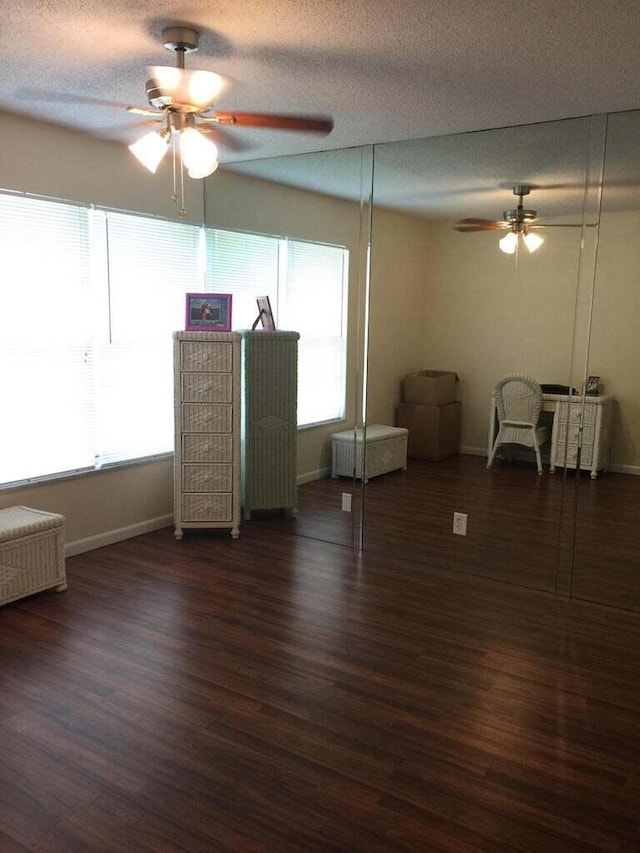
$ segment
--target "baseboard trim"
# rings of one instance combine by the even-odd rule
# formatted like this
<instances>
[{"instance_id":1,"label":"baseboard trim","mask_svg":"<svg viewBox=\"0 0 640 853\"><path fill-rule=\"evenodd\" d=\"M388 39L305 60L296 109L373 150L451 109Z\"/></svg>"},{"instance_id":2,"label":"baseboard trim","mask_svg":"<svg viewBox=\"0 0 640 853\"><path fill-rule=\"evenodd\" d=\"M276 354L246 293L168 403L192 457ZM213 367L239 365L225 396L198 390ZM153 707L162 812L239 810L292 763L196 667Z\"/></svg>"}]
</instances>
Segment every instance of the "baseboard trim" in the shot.
<instances>
[{"instance_id":1,"label":"baseboard trim","mask_svg":"<svg viewBox=\"0 0 640 853\"><path fill-rule=\"evenodd\" d=\"M485 447L481 448L464 446L466 447L460 447L459 452L461 454L467 455L482 456L486 457L487 453L487 448Z\"/></svg>"},{"instance_id":2,"label":"baseboard trim","mask_svg":"<svg viewBox=\"0 0 640 853\"><path fill-rule=\"evenodd\" d=\"M325 478L330 475L330 468L323 468L303 474L297 476L297 484L298 486Z\"/></svg>"},{"instance_id":3,"label":"baseboard trim","mask_svg":"<svg viewBox=\"0 0 640 853\"><path fill-rule=\"evenodd\" d=\"M640 476L640 466L630 465L610 464L607 469L608 471L636 476ZM465 447L461 447L459 453L477 456L487 456L487 448ZM544 456L542 461L546 461Z\"/></svg>"},{"instance_id":4,"label":"baseboard trim","mask_svg":"<svg viewBox=\"0 0 640 853\"><path fill-rule=\"evenodd\" d=\"M151 519L121 528L108 531L65 544L65 555L69 557L142 535L169 526L173 525L173 514Z\"/></svg>"},{"instance_id":5,"label":"baseboard trim","mask_svg":"<svg viewBox=\"0 0 640 853\"><path fill-rule=\"evenodd\" d=\"M620 473L632 475L636 476L640 476L640 466L624 465L620 465L610 464L607 470L616 473Z\"/></svg>"}]
</instances>

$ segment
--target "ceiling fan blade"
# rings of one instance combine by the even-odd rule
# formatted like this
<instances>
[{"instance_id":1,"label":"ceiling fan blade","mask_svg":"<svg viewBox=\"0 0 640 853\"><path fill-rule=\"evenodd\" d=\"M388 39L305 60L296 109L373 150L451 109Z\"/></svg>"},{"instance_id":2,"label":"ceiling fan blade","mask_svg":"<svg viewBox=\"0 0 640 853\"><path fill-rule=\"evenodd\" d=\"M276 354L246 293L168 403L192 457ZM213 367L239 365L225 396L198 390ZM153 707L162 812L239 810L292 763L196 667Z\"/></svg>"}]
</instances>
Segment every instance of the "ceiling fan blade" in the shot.
<instances>
[{"instance_id":1,"label":"ceiling fan blade","mask_svg":"<svg viewBox=\"0 0 640 853\"><path fill-rule=\"evenodd\" d=\"M163 111L144 108L139 107L135 106L127 106L126 111L132 114L150 117L161 117L165 115Z\"/></svg>"},{"instance_id":2,"label":"ceiling fan blade","mask_svg":"<svg viewBox=\"0 0 640 853\"><path fill-rule=\"evenodd\" d=\"M35 101L45 101L53 103L73 103L122 109L126 110L129 109L129 105L125 103L87 96L50 90L44 90L28 88L23 88L16 91L16 97L23 99Z\"/></svg>"},{"instance_id":3,"label":"ceiling fan blade","mask_svg":"<svg viewBox=\"0 0 640 853\"><path fill-rule=\"evenodd\" d=\"M215 143L232 151L244 151L249 150L254 147L249 143L237 137L218 126L209 123L205 124L197 123L196 127L202 133L212 137Z\"/></svg>"},{"instance_id":4,"label":"ceiling fan blade","mask_svg":"<svg viewBox=\"0 0 640 853\"><path fill-rule=\"evenodd\" d=\"M454 227L457 230L462 232L469 231L503 230L512 227L509 222L498 220L491 220L475 218L467 218L458 221Z\"/></svg>"},{"instance_id":5,"label":"ceiling fan blade","mask_svg":"<svg viewBox=\"0 0 640 853\"><path fill-rule=\"evenodd\" d=\"M489 225L493 226L500 225L502 226L508 224L501 220L492 220L477 218L465 218L458 221L456 225Z\"/></svg>"},{"instance_id":6,"label":"ceiling fan blade","mask_svg":"<svg viewBox=\"0 0 640 853\"><path fill-rule=\"evenodd\" d=\"M463 233L485 231L504 230L504 226L497 224L486 224L484 225L458 225L454 226L455 230Z\"/></svg>"},{"instance_id":7,"label":"ceiling fan blade","mask_svg":"<svg viewBox=\"0 0 640 853\"><path fill-rule=\"evenodd\" d=\"M594 227L593 224L586 223L583 225L582 223L578 224L556 223L558 224L548 223L539 223L535 224L527 224L527 229L558 228L573 228Z\"/></svg>"},{"instance_id":8,"label":"ceiling fan blade","mask_svg":"<svg viewBox=\"0 0 640 853\"><path fill-rule=\"evenodd\" d=\"M226 112L216 111L212 117L214 121L220 124L262 128L319 133L325 135L331 132L334 126L333 118L326 116L279 115L273 114Z\"/></svg>"}]
</instances>

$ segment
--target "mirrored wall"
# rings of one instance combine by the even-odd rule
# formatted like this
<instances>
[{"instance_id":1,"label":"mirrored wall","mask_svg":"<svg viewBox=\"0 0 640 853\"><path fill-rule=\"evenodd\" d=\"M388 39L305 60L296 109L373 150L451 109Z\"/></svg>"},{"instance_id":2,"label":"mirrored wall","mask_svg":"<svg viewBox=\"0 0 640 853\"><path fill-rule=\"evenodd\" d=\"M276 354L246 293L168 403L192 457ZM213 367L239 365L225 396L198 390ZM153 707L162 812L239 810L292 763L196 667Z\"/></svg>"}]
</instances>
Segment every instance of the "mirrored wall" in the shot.
<instances>
[{"instance_id":1,"label":"mirrored wall","mask_svg":"<svg viewBox=\"0 0 640 853\"><path fill-rule=\"evenodd\" d=\"M312 307L302 312L302 327L290 328L312 343L316 334L333 336L337 353L343 338L347 347L331 362L311 354L314 363L306 366L307 386L298 385L298 398L321 395L335 382L335 371L344 369L345 396L342 417L302 427L298 432L298 506L295 518L275 512L252 513L250 524L261 524L297 535L355 547L360 546L363 520L362 481L351 476L332 478L332 435L341 434L340 451L346 457L355 455L355 427L363 424L366 359L367 271L370 238L373 147L243 162L219 170L211 181L206 181L205 222L216 227L282 236L298 241L347 248L343 307L332 307L330 317L323 296L322 274L317 275ZM276 316L277 329L289 329L284 318Z\"/></svg>"},{"instance_id":2,"label":"mirrored wall","mask_svg":"<svg viewBox=\"0 0 640 853\"><path fill-rule=\"evenodd\" d=\"M640 403L636 383L638 300L635 226L640 222L640 113L600 116L238 164L227 169L230 193L208 181L207 221L349 246L351 255L347 407L344 420L299 433L300 516L283 522L291 532L411 560L436 570L485 576L500 581L640 610L640 587L634 567L640 562L634 534L640 509ZM403 378L422 369L456 374L454 398L415 420L407 466L368 480L331 476L332 436L363 424L397 426L400 407L422 405L403 396ZM507 443L500 446L490 469L486 465L497 426L495 392L498 381L508 374L526 374L543 389L541 447L543 474L538 474L534 450ZM531 253L521 235L515 235L515 252L505 253L498 242L510 231L519 204L524 222L543 241ZM466 536L453 534L453 514L466 515ZM458 453L450 453L450 435L459 428ZM343 510L343 494L352 494L352 514Z\"/></svg>"},{"instance_id":3,"label":"mirrored wall","mask_svg":"<svg viewBox=\"0 0 640 853\"><path fill-rule=\"evenodd\" d=\"M486 468L491 444L497 433L494 392L501 377L522 373L546 389L572 394L582 388L593 256L595 243L604 137L603 118L572 120L376 146L372 243L368 423L399 423L409 428L409 465L385 501L389 480L372 481L368 487L364 547L403 554L423 563L550 591L568 590L571 563L563 544L570 535L573 498L563 463L559 465L557 408L563 395L546 394L541 418L547 429L540 436L543 475L538 474L534 451L509 442L499 447L490 471ZM425 369L456 374L455 391L438 406L429 405L402 377ZM466 515L467 535L453 535L453 519L456 512ZM541 242L531 253L524 239L526 225ZM392 221L396 237L390 244L381 238ZM503 252L505 235L512 234L515 252ZM522 234L511 230L521 207Z\"/></svg>"},{"instance_id":4,"label":"mirrored wall","mask_svg":"<svg viewBox=\"0 0 640 853\"><path fill-rule=\"evenodd\" d=\"M638 238L640 223L640 111L609 115L607 122L606 149L599 236L593 282L593 304L588 345L588 375L599 376L599 391L612 400L611 459L608 474L594 481L581 476L576 495L576 524L572 566L571 591L574 596L619 607L640 610L640 395L640 242Z\"/></svg>"}]
</instances>

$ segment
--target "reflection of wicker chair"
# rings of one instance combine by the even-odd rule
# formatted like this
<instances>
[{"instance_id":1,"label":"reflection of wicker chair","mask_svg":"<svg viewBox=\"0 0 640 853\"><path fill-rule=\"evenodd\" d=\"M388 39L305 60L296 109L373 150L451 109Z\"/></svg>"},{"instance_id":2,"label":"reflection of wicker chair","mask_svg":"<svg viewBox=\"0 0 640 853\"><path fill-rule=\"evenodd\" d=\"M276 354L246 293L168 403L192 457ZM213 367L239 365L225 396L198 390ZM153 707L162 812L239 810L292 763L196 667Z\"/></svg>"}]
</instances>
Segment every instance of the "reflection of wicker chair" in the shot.
<instances>
[{"instance_id":1,"label":"reflection of wicker chair","mask_svg":"<svg viewBox=\"0 0 640 853\"><path fill-rule=\"evenodd\" d=\"M533 379L521 374L512 374L501 378L496 385L494 393L499 425L499 429L488 460L487 468L491 468L498 446L506 444L517 444L535 449L538 473L543 473L540 451L540 446L548 441L548 431L546 427L539 424L539 420L543 402L541 386Z\"/></svg>"}]
</instances>

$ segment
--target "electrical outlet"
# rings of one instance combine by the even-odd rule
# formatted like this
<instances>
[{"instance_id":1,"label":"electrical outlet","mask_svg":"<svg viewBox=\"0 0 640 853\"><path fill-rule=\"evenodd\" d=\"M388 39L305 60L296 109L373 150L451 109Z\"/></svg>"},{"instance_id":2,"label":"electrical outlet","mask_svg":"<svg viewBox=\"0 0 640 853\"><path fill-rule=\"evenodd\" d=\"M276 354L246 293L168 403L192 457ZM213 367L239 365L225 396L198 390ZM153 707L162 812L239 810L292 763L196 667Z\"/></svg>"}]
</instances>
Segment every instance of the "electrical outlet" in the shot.
<instances>
[{"instance_id":1,"label":"electrical outlet","mask_svg":"<svg viewBox=\"0 0 640 853\"><path fill-rule=\"evenodd\" d=\"M349 493L342 493L342 510L346 512L352 512L352 495Z\"/></svg>"},{"instance_id":2,"label":"electrical outlet","mask_svg":"<svg viewBox=\"0 0 640 853\"><path fill-rule=\"evenodd\" d=\"M467 523L468 515L464 513L454 512L453 517L453 534L465 536L467 535Z\"/></svg>"}]
</instances>

